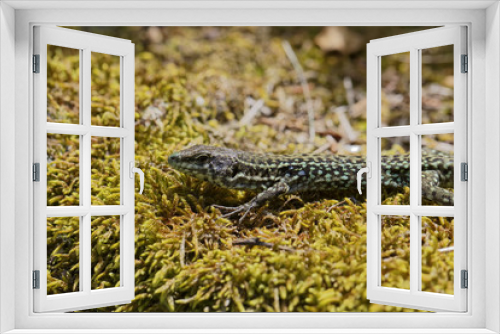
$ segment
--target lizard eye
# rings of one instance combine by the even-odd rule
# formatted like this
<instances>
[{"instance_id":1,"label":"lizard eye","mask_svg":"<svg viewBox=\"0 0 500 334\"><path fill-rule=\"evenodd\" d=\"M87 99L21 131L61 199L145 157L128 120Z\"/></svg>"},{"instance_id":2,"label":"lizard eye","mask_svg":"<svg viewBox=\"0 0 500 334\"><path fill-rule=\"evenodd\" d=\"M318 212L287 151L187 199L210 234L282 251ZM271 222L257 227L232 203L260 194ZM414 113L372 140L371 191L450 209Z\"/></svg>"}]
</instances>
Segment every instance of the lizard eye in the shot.
<instances>
[{"instance_id":1,"label":"lizard eye","mask_svg":"<svg viewBox=\"0 0 500 334\"><path fill-rule=\"evenodd\" d=\"M209 158L207 155L201 155L197 157L196 160L199 163L204 163L208 162Z\"/></svg>"}]
</instances>

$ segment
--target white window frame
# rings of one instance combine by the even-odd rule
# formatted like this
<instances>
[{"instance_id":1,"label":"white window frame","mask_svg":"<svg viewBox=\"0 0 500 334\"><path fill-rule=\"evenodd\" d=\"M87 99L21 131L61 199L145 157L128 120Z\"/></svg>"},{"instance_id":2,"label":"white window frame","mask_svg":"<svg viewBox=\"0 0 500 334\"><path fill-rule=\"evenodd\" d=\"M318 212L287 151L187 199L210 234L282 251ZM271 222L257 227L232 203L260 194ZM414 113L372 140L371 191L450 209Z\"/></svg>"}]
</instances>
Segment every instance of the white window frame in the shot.
<instances>
[{"instance_id":1,"label":"white window frame","mask_svg":"<svg viewBox=\"0 0 500 334\"><path fill-rule=\"evenodd\" d=\"M132 170L135 158L135 102L135 63L134 44L127 40L56 27L43 25L34 27L34 53L39 55L39 73L33 74L34 94L34 162L39 164L39 181L34 183L34 270L39 270L39 289L34 289L34 312L70 311L128 303L134 298L135 278L134 265L135 261L134 176ZM79 113L80 123L74 124L47 122L47 45L54 45L78 50L80 54L80 71L79 90L80 94ZM79 217L80 222L79 237L79 291L51 295L47 295L47 233L46 222L48 217ZM78 206L47 206L47 134L79 135L80 173L80 202ZM120 286L103 289L92 289L91 250L91 216L109 216L118 214L120 221ZM120 65L120 123L118 127L91 125L91 52L118 56ZM91 205L91 137L117 138L120 142L120 205Z\"/></svg>"},{"instance_id":2,"label":"white window frame","mask_svg":"<svg viewBox=\"0 0 500 334\"><path fill-rule=\"evenodd\" d=\"M426 310L442 310L464 312L467 308L466 300L467 290L461 287L461 270L467 270L467 238L466 234L467 202L467 186L469 182L461 181L460 169L462 162L467 163L467 137L466 126L467 104L467 73L461 73L461 55L467 55L466 27L457 25L432 29L373 40L367 46L367 164L371 169L367 184L367 297L373 303L401 306ZM422 275L422 251L421 247L422 233L421 216L431 216L454 217L454 293L450 294L425 292L421 290ZM447 45L453 45L454 99L453 122L428 124L421 124L422 78L421 50ZM454 206L426 206L421 204L422 192L421 162L422 156L421 135L454 133ZM399 215L408 216L410 223L410 259L409 266L410 286L408 290L382 286L381 281L382 266L381 255L381 219L382 215ZM398 126L381 126L381 86L382 81L381 60L383 56L398 54L409 52L409 95L410 99L409 112L409 124ZM381 138L408 136L410 140L410 205L382 205L381 169Z\"/></svg>"},{"instance_id":3,"label":"white window frame","mask_svg":"<svg viewBox=\"0 0 500 334\"><path fill-rule=\"evenodd\" d=\"M237 328L267 328L273 333L337 332L350 327L349 333L415 333L415 328L424 333L492 333L500 331L500 279L500 228L500 176L498 170L500 159L500 137L498 133L500 101L500 13L497 1L426 2L410 1L389 2L383 1L318 1L219 2L215 1L193 2L122 2L96 1L60 2L41 1L31 2L4 1L0 6L0 40L2 44L0 89L1 99L0 148L1 244L0 253L1 277L0 330L5 331L16 329L14 333L38 333L37 329L59 329L65 333L76 332L73 328L88 329L87 333L103 333L107 329L127 329L127 333L142 332L137 328L162 329L166 333L182 332L178 328L213 329L199 332L226 333L238 332ZM31 282L32 258L32 183L30 179L32 148L32 105L27 97L32 96L31 64L32 27L36 24L49 24L82 26L95 25L281 25L285 26L308 25L414 25L431 26L451 24L463 24L469 27L470 86L468 124L471 185L467 193L470 199L468 235L472 238L468 249L469 287L468 291L469 311L465 313L409 314L405 313L272 314L33 314ZM15 186L15 199L7 199L13 193L3 185ZM7 141L14 132L9 127L15 128L15 145ZM133 9L124 9L117 6L128 6ZM15 181L10 180L15 170Z\"/></svg>"}]
</instances>

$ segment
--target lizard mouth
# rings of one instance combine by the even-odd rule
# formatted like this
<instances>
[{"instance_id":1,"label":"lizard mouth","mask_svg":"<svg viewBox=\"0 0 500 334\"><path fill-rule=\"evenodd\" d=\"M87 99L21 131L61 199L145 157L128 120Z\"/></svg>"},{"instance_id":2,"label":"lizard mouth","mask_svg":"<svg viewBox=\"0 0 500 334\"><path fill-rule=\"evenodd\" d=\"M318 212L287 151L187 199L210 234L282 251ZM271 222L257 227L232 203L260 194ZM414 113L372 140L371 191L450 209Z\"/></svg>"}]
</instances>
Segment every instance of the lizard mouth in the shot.
<instances>
[{"instance_id":1,"label":"lizard mouth","mask_svg":"<svg viewBox=\"0 0 500 334\"><path fill-rule=\"evenodd\" d=\"M183 160L181 155L180 152L173 152L168 158L168 164L173 168L182 172L189 174L194 170L193 166L191 165L187 162Z\"/></svg>"},{"instance_id":2,"label":"lizard mouth","mask_svg":"<svg viewBox=\"0 0 500 334\"><path fill-rule=\"evenodd\" d=\"M168 157L168 161L169 165L170 165L175 168L179 166L180 162L180 158L178 152L174 152Z\"/></svg>"},{"instance_id":3,"label":"lizard mouth","mask_svg":"<svg viewBox=\"0 0 500 334\"><path fill-rule=\"evenodd\" d=\"M207 166L194 163L190 161L186 161L185 157L182 156L182 152L173 152L168 158L168 164L173 168L183 173L197 178L202 180L206 180L206 173L208 169Z\"/></svg>"}]
</instances>

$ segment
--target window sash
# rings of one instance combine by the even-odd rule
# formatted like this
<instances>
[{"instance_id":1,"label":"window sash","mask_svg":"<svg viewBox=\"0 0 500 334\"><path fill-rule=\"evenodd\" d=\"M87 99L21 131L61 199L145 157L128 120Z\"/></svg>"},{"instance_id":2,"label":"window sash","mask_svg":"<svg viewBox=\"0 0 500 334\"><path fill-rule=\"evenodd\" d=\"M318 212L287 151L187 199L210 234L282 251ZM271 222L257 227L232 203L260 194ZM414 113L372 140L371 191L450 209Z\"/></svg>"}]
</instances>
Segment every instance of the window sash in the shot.
<instances>
[{"instance_id":1,"label":"window sash","mask_svg":"<svg viewBox=\"0 0 500 334\"><path fill-rule=\"evenodd\" d=\"M34 270L40 270L40 289L34 289L34 312L66 311L77 310L129 302L134 296L134 233L134 179L129 177L129 162L134 162L134 46L130 41L60 28L41 26L35 27L34 46L34 53L40 55L40 73L33 74L34 86L34 133L34 162L40 163L40 182L34 183ZM80 50L80 111L80 124L47 123L47 44ZM47 217L80 217L79 285L80 291L47 296ZM80 135L80 206L48 207L46 190L47 182L47 133ZM120 215L120 287L91 290L91 217L95 215ZM120 112L121 126L116 128L91 125L91 52L96 52L120 56ZM91 136L120 138L120 193L121 205L107 205L97 206L91 205Z\"/></svg>"},{"instance_id":2,"label":"window sash","mask_svg":"<svg viewBox=\"0 0 500 334\"><path fill-rule=\"evenodd\" d=\"M467 162L466 85L466 75L460 73L460 55L467 53L465 40L466 32L465 27L454 26L434 29L375 40L369 43L367 49L367 160L372 165L372 178L368 179L367 202L367 296L371 302L426 310L467 311L467 289L461 289L460 271L467 268L466 220L467 216L467 184L460 181L460 162ZM454 123L419 124L421 96L421 73L420 50L454 44ZM454 295L449 295L419 291L421 282L421 216L454 216ZM454 187L455 207L438 206L432 207L419 205L421 196L421 151L420 134L454 133ZM380 60L381 56L410 51L410 126L381 127L381 96L380 85L381 81ZM381 287L381 214L390 215L410 215L410 290ZM399 206L381 205L381 172L380 137L410 136L410 177L411 189L409 206Z\"/></svg>"}]
</instances>

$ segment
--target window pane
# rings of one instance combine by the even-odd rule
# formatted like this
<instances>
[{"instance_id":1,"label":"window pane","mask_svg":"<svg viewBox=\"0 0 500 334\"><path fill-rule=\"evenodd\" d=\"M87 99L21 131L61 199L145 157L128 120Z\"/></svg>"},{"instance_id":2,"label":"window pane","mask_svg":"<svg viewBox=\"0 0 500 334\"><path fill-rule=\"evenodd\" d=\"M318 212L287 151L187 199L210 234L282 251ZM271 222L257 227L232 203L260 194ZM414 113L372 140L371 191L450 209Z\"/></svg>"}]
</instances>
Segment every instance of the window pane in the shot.
<instances>
[{"instance_id":1,"label":"window pane","mask_svg":"<svg viewBox=\"0 0 500 334\"><path fill-rule=\"evenodd\" d=\"M79 124L80 120L79 111L79 94L80 90L79 86L80 80L80 50L57 46L47 45L47 122L51 122Z\"/></svg>"},{"instance_id":2,"label":"window pane","mask_svg":"<svg viewBox=\"0 0 500 334\"><path fill-rule=\"evenodd\" d=\"M80 260L79 255L79 241L80 217L52 217L47 219L47 295L51 295L79 291L79 264Z\"/></svg>"},{"instance_id":3,"label":"window pane","mask_svg":"<svg viewBox=\"0 0 500 334\"><path fill-rule=\"evenodd\" d=\"M91 289L102 289L116 287L120 287L120 216L93 216L91 223L91 240L92 244L91 263L92 270Z\"/></svg>"},{"instance_id":4,"label":"window pane","mask_svg":"<svg viewBox=\"0 0 500 334\"><path fill-rule=\"evenodd\" d=\"M426 49L421 49L422 77L422 124L430 123L453 122L454 96L454 54L453 45L444 46Z\"/></svg>"},{"instance_id":5,"label":"window pane","mask_svg":"<svg viewBox=\"0 0 500 334\"><path fill-rule=\"evenodd\" d=\"M120 138L98 137L92 137L91 150L91 166L92 170L91 201L92 205L121 205L120 192Z\"/></svg>"},{"instance_id":6,"label":"window pane","mask_svg":"<svg viewBox=\"0 0 500 334\"><path fill-rule=\"evenodd\" d=\"M92 81L91 90L92 101L91 106L91 125L120 127L120 57L101 53L91 52Z\"/></svg>"},{"instance_id":7,"label":"window pane","mask_svg":"<svg viewBox=\"0 0 500 334\"><path fill-rule=\"evenodd\" d=\"M453 157L454 147L454 134L441 134L439 135L425 135L421 136L422 150L422 205L429 205L454 206L454 161Z\"/></svg>"},{"instance_id":8,"label":"window pane","mask_svg":"<svg viewBox=\"0 0 500 334\"><path fill-rule=\"evenodd\" d=\"M409 161L410 147L410 139L407 135L401 137L381 138L381 153L382 158L381 165L381 203L384 205L409 205L410 197L410 165Z\"/></svg>"},{"instance_id":9,"label":"window pane","mask_svg":"<svg viewBox=\"0 0 500 334\"><path fill-rule=\"evenodd\" d=\"M75 206L79 205L80 190L79 185L79 143L80 137L76 135L49 134L47 136L47 206Z\"/></svg>"},{"instance_id":10,"label":"window pane","mask_svg":"<svg viewBox=\"0 0 500 334\"><path fill-rule=\"evenodd\" d=\"M393 126L410 125L410 120L410 52L381 56L381 126Z\"/></svg>"},{"instance_id":11,"label":"window pane","mask_svg":"<svg viewBox=\"0 0 500 334\"><path fill-rule=\"evenodd\" d=\"M450 294L454 294L454 218L450 217L422 217L422 280L421 291Z\"/></svg>"},{"instance_id":12,"label":"window pane","mask_svg":"<svg viewBox=\"0 0 500 334\"><path fill-rule=\"evenodd\" d=\"M381 216L381 271L381 286L404 289L410 289L410 216Z\"/></svg>"}]
</instances>

